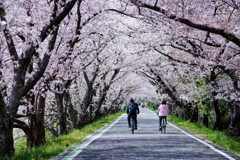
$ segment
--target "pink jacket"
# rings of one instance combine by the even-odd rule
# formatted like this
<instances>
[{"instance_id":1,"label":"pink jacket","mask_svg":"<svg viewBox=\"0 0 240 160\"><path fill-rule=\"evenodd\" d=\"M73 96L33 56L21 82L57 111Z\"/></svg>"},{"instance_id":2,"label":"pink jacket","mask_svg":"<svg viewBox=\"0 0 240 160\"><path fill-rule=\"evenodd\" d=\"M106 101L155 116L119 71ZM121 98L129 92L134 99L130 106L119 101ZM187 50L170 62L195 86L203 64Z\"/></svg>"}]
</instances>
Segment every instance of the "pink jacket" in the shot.
<instances>
[{"instance_id":1,"label":"pink jacket","mask_svg":"<svg viewBox=\"0 0 240 160\"><path fill-rule=\"evenodd\" d=\"M168 116L169 112L169 109L167 105L163 104L162 104L158 107L157 114L158 112L158 116Z\"/></svg>"}]
</instances>

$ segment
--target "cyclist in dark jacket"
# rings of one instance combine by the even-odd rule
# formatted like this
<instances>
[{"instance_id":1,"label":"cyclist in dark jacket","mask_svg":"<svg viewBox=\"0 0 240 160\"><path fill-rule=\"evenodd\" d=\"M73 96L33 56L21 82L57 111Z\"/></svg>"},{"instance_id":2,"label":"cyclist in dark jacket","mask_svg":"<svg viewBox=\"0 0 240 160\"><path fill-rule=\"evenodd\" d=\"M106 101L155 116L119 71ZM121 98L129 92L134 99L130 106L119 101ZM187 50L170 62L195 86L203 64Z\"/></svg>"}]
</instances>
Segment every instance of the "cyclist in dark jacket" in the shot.
<instances>
[{"instance_id":1,"label":"cyclist in dark jacket","mask_svg":"<svg viewBox=\"0 0 240 160\"><path fill-rule=\"evenodd\" d=\"M137 129L137 114L139 114L140 113L139 108L137 103L135 103L133 97L132 99L131 97L130 102L127 107L127 111L128 117L127 116L129 128L131 127L130 120L130 118L132 115L135 122L135 129ZM135 111L131 111L131 107L134 106L135 107Z\"/></svg>"}]
</instances>

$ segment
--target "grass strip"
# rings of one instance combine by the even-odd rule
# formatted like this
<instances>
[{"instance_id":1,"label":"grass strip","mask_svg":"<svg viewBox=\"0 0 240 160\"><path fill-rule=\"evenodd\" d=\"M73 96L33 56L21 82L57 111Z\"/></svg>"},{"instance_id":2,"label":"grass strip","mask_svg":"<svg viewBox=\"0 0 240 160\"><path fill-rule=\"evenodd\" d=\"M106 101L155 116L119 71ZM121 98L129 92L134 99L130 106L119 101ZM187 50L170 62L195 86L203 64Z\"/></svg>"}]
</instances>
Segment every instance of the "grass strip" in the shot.
<instances>
[{"instance_id":1,"label":"grass strip","mask_svg":"<svg viewBox=\"0 0 240 160\"><path fill-rule=\"evenodd\" d=\"M46 137L46 144L37 148L30 149L26 149L26 139L24 138L20 139L15 142L15 154L12 158L4 157L0 157L0 160L43 160L52 159L58 155L63 152L68 148L72 146L75 146L82 142L86 137L92 134L96 131L97 131L124 113L125 113L125 111L121 111L119 112L100 119L79 129L75 129L70 132L69 134L65 135L61 135L61 136L57 138L53 138L50 134Z\"/></svg>"}]
</instances>

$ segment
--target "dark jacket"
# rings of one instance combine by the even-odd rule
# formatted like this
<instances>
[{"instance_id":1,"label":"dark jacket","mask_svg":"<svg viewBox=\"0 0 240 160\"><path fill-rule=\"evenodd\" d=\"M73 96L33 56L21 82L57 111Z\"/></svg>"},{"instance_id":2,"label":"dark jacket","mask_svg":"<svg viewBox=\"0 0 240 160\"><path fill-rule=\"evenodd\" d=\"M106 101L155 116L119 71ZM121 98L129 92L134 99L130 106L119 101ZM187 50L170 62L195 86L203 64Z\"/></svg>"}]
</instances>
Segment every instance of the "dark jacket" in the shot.
<instances>
[{"instance_id":1,"label":"dark jacket","mask_svg":"<svg viewBox=\"0 0 240 160\"><path fill-rule=\"evenodd\" d=\"M127 114L131 113L130 112L130 108L132 103L134 103L132 104L136 106L136 113L134 114L130 114L135 116L137 116L135 115L140 113L139 108L137 103L133 102L130 102L127 107Z\"/></svg>"}]
</instances>

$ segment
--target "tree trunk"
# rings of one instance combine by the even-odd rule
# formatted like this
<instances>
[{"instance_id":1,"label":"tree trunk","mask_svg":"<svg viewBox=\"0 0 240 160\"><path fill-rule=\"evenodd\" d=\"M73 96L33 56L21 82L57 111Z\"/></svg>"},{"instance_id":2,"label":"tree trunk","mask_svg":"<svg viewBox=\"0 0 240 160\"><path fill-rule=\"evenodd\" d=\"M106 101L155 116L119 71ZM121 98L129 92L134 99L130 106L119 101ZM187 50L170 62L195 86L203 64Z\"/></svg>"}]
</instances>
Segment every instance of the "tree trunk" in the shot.
<instances>
[{"instance_id":1,"label":"tree trunk","mask_svg":"<svg viewBox=\"0 0 240 160\"><path fill-rule=\"evenodd\" d=\"M190 103L186 103L188 104L184 105L184 110L183 117L185 121L186 119L186 121L190 119L191 117L191 112L192 104Z\"/></svg>"},{"instance_id":2,"label":"tree trunk","mask_svg":"<svg viewBox=\"0 0 240 160\"><path fill-rule=\"evenodd\" d=\"M192 111L190 119L190 122L198 122L198 108L196 105Z\"/></svg>"},{"instance_id":3,"label":"tree trunk","mask_svg":"<svg viewBox=\"0 0 240 160\"><path fill-rule=\"evenodd\" d=\"M212 130L222 130L221 114L220 111L218 103L218 99L215 98L216 94L217 95L216 91L212 91L214 92L211 92L209 98L210 96L210 103L212 114L213 121L213 125ZM207 85L208 86L212 86L208 88L210 89L208 90L211 90L211 87L216 88L218 88L218 85L216 81L218 73L215 73L215 69L217 68L213 68L213 70L211 70L210 74L207 78L206 76L205 82Z\"/></svg>"},{"instance_id":4,"label":"tree trunk","mask_svg":"<svg viewBox=\"0 0 240 160\"><path fill-rule=\"evenodd\" d=\"M87 124L87 120L88 116L87 112L83 110L81 110L78 114L77 128L78 127L82 127Z\"/></svg>"},{"instance_id":5,"label":"tree trunk","mask_svg":"<svg viewBox=\"0 0 240 160\"><path fill-rule=\"evenodd\" d=\"M9 155L7 156L12 156L14 155L13 134L13 122L6 114L2 114L1 112L0 121L0 155L2 156Z\"/></svg>"},{"instance_id":6,"label":"tree trunk","mask_svg":"<svg viewBox=\"0 0 240 160\"><path fill-rule=\"evenodd\" d=\"M208 116L206 115L204 115L203 120L203 125L208 128L209 127L209 123Z\"/></svg>"},{"instance_id":7,"label":"tree trunk","mask_svg":"<svg viewBox=\"0 0 240 160\"><path fill-rule=\"evenodd\" d=\"M77 123L78 117L78 113L74 108L72 104L69 104L68 107L68 112L70 120L72 124L73 128L77 129L78 127Z\"/></svg>"},{"instance_id":8,"label":"tree trunk","mask_svg":"<svg viewBox=\"0 0 240 160\"><path fill-rule=\"evenodd\" d=\"M36 114L32 117L33 121L31 121L32 127L32 141L33 147L38 147L46 143L45 136L44 118L45 110L45 102L46 98L41 96L40 96L37 109Z\"/></svg>"},{"instance_id":9,"label":"tree trunk","mask_svg":"<svg viewBox=\"0 0 240 160\"><path fill-rule=\"evenodd\" d=\"M78 113L74 108L74 107L71 102L71 98L69 94L69 92L66 92L64 95L64 100L66 104L66 107L68 110L69 117L73 127L74 128L76 129L77 127L77 117Z\"/></svg>"},{"instance_id":10,"label":"tree trunk","mask_svg":"<svg viewBox=\"0 0 240 160\"><path fill-rule=\"evenodd\" d=\"M10 118L7 114L6 110L6 106L1 92L0 93L0 156L9 155L9 156L13 156L14 152L13 139L13 135L11 131L13 131L12 124L13 126L13 123Z\"/></svg>"},{"instance_id":11,"label":"tree trunk","mask_svg":"<svg viewBox=\"0 0 240 160\"><path fill-rule=\"evenodd\" d=\"M28 109L27 114L29 123L27 124L24 122L18 119L16 119L15 118L13 127L15 128L19 128L23 130L26 136L27 140L27 148L32 148L37 147L41 145L45 144L45 133L44 120L45 102L45 98L41 96L40 96L38 104L35 104L35 109L31 108L31 110ZM33 106L35 101L34 97L35 96L27 97L31 100ZM18 115L15 117L23 117L22 115Z\"/></svg>"},{"instance_id":12,"label":"tree trunk","mask_svg":"<svg viewBox=\"0 0 240 160\"><path fill-rule=\"evenodd\" d=\"M211 103L210 101L212 111L213 121L214 121L213 124L212 130L222 130L221 116L218 104L218 100L215 100L213 97L211 101Z\"/></svg>"},{"instance_id":13,"label":"tree trunk","mask_svg":"<svg viewBox=\"0 0 240 160\"><path fill-rule=\"evenodd\" d=\"M231 136L236 137L240 137L240 120L239 122L240 118L240 102L234 102L234 104L229 105L230 109L231 118L231 122L229 126L229 132Z\"/></svg>"},{"instance_id":14,"label":"tree trunk","mask_svg":"<svg viewBox=\"0 0 240 160\"><path fill-rule=\"evenodd\" d=\"M98 66L93 74L92 78L90 81L89 78L86 72L83 73L85 81L86 81L87 87L87 91L85 93L83 101L83 109L85 112L88 108L92 100L93 94L95 92L95 88L94 90L93 85L99 73L99 66Z\"/></svg>"},{"instance_id":15,"label":"tree trunk","mask_svg":"<svg viewBox=\"0 0 240 160\"><path fill-rule=\"evenodd\" d=\"M101 116L100 110L102 106L103 102L104 103L108 89L111 87L109 86L104 86L104 88L102 94L99 99L96 107L93 113L93 120L96 120L100 118Z\"/></svg>"},{"instance_id":16,"label":"tree trunk","mask_svg":"<svg viewBox=\"0 0 240 160\"><path fill-rule=\"evenodd\" d=\"M66 134L67 132L66 119L66 115L63 103L63 94L55 93L55 97L57 102L57 112L58 116L59 130L60 134Z\"/></svg>"}]
</instances>

